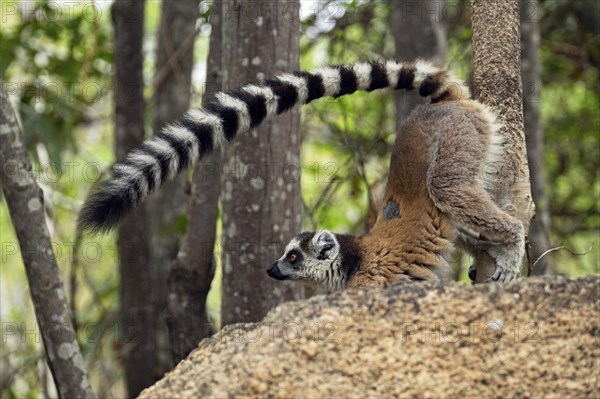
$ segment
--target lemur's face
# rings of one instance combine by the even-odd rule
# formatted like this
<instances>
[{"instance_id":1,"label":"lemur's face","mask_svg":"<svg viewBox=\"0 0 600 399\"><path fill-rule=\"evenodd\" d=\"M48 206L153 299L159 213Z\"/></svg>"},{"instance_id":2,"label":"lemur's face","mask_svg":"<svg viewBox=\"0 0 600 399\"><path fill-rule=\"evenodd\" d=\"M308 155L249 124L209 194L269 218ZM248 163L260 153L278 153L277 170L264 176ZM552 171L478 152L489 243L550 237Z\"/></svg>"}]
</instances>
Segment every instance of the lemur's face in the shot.
<instances>
[{"instance_id":1,"label":"lemur's face","mask_svg":"<svg viewBox=\"0 0 600 399\"><path fill-rule=\"evenodd\" d=\"M334 234L328 231L321 231L319 232L308 232L302 233L293 238L285 248L284 255L267 269L267 274L271 277L280 280L307 280L321 284L327 280L327 274L333 267L339 255L339 244Z\"/></svg>"}]
</instances>

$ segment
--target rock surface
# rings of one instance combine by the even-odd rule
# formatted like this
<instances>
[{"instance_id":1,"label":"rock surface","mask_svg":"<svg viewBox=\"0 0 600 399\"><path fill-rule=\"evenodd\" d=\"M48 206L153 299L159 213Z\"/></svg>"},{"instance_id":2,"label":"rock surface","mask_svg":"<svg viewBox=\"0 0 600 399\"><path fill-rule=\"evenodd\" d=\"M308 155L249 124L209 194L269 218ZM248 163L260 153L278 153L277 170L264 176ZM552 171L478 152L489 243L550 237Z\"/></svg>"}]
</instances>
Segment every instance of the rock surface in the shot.
<instances>
[{"instance_id":1,"label":"rock surface","mask_svg":"<svg viewBox=\"0 0 600 399\"><path fill-rule=\"evenodd\" d=\"M141 393L141 398L220 397L330 398L403 397L552 397L559 398L600 397L600 276L581 278L534 278L504 285L494 284L473 287L451 283L426 283L398 284L382 289L362 289L281 305L269 313L262 323L230 325L211 338L203 340L195 351L164 378Z\"/></svg>"}]
</instances>

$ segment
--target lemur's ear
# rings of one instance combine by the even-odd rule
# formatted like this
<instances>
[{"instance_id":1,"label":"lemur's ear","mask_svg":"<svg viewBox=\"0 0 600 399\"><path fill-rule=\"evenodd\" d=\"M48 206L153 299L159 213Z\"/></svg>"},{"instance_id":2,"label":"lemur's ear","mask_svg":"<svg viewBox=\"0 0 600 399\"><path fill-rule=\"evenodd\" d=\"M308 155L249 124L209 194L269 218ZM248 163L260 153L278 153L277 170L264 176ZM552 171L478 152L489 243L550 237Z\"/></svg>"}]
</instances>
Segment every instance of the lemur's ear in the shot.
<instances>
[{"instance_id":1,"label":"lemur's ear","mask_svg":"<svg viewBox=\"0 0 600 399\"><path fill-rule=\"evenodd\" d=\"M312 240L317 255L317 259L322 260L328 259L332 255L337 252L338 247L338 243L334 233L327 230L323 230L316 233Z\"/></svg>"}]
</instances>

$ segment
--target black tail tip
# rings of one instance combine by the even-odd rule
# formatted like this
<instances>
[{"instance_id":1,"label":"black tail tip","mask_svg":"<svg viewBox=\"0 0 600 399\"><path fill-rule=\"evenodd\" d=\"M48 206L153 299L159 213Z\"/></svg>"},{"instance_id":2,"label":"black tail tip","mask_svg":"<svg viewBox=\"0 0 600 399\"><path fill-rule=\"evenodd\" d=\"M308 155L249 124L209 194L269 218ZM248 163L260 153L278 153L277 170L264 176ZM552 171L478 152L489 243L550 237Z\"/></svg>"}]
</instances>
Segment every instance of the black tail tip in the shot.
<instances>
[{"instance_id":1,"label":"black tail tip","mask_svg":"<svg viewBox=\"0 0 600 399\"><path fill-rule=\"evenodd\" d=\"M110 183L108 182L104 184L86 200L79 212L77 222L78 228L83 231L87 231L93 234L106 233L113 229L132 209L134 205L132 199L127 192L115 190L111 190Z\"/></svg>"}]
</instances>

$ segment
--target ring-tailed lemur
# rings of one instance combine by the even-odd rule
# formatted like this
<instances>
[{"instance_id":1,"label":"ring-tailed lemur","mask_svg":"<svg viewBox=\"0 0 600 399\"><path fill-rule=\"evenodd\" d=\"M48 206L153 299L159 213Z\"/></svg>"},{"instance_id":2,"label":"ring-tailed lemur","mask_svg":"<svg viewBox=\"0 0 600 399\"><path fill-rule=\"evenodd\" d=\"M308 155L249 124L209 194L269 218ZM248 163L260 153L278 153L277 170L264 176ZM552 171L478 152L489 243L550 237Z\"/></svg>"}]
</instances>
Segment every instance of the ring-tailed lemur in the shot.
<instances>
[{"instance_id":1,"label":"ring-tailed lemur","mask_svg":"<svg viewBox=\"0 0 600 399\"><path fill-rule=\"evenodd\" d=\"M439 273L447 268L447 258L455 243L467 249L483 245L496 262L497 268L492 280L508 281L517 277L524 252L524 229L521 223L497 207L488 193L495 182L484 180L484 166L504 155L503 144L494 115L486 106L469 98L469 89L451 73L426 61L419 60L414 62L362 62L350 65L326 66L310 72L285 73L260 85L247 85L238 90L219 94L202 109L193 109L128 155L123 163L114 165L111 178L102 182L82 207L79 216L80 227L96 232L110 230L132 209L162 184L215 149L266 120L292 108L323 97L337 97L359 91L371 91L384 88L415 90L422 96L431 98L431 103L416 108L400 130L393 148L389 178L383 208L372 230L363 237L340 236L328 231L300 234L289 243L283 257L269 268L268 275L278 279L306 279L326 286L329 290L388 283L403 279L417 280L438 278Z\"/></svg>"}]
</instances>

